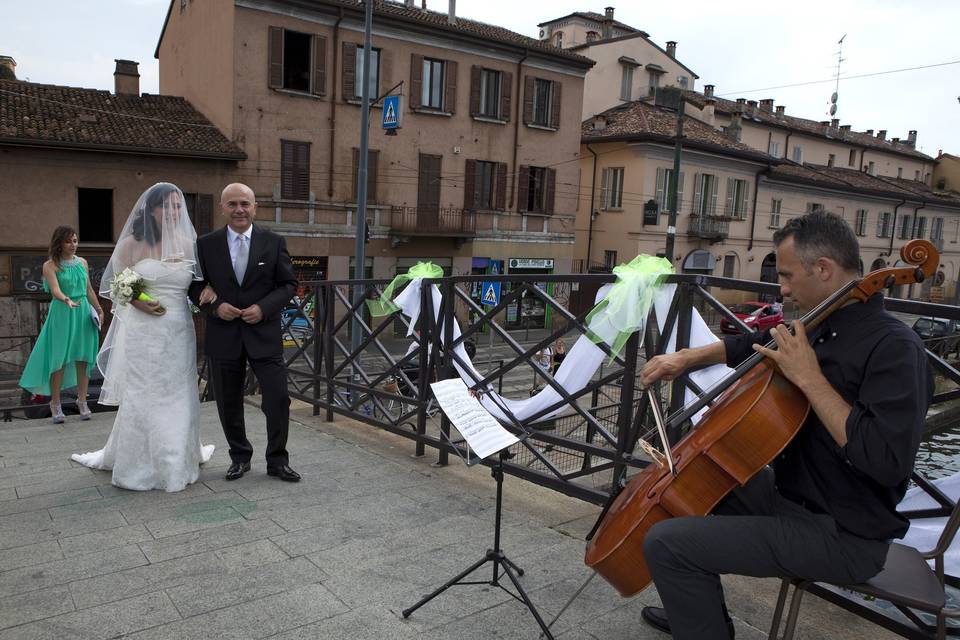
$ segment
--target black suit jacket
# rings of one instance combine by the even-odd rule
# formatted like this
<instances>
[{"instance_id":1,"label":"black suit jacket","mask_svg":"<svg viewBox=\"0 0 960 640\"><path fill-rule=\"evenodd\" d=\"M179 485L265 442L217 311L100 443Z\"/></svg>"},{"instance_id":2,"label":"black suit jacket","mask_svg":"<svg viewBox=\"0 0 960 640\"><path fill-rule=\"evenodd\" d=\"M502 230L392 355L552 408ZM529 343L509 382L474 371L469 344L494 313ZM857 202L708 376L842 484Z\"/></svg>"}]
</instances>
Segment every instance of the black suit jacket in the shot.
<instances>
[{"instance_id":1,"label":"black suit jacket","mask_svg":"<svg viewBox=\"0 0 960 640\"><path fill-rule=\"evenodd\" d=\"M197 257L205 280L193 282L188 293L195 304L204 286L209 283L217 293L217 300L203 309L208 313L205 345L206 355L223 358L240 358L242 346L251 358L262 358L282 354L281 311L295 293L297 283L284 239L278 234L255 224L252 233L247 269L242 282L238 282L232 266L228 242L227 226L200 237L197 242ZM257 303L264 314L261 322L251 325L238 318L228 322L216 316L216 308L223 303L229 303L241 310Z\"/></svg>"}]
</instances>

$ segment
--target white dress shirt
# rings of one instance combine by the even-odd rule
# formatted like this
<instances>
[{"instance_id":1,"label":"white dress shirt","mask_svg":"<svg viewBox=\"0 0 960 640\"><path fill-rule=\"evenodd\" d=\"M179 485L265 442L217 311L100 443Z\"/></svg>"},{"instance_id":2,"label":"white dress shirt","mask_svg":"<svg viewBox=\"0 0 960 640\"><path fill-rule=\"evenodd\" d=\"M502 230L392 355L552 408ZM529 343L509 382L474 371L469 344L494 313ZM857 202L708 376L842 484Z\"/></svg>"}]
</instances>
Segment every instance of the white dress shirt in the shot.
<instances>
[{"instance_id":1,"label":"white dress shirt","mask_svg":"<svg viewBox=\"0 0 960 640\"><path fill-rule=\"evenodd\" d=\"M235 268L236 264L237 248L238 242L237 238L241 235L246 236L244 241L248 243L248 261L249 259L250 242L252 241L252 233L253 225L251 224L243 234L239 234L230 227L227 227L228 243L231 261L231 266Z\"/></svg>"}]
</instances>

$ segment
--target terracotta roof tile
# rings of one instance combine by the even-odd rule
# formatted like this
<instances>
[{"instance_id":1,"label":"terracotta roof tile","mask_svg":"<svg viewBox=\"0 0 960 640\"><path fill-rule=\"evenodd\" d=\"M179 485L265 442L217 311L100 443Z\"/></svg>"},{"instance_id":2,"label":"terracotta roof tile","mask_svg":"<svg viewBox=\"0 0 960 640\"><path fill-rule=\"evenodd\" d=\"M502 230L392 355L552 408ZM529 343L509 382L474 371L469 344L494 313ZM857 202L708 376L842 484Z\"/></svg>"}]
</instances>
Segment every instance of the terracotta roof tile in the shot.
<instances>
[{"instance_id":1,"label":"terracotta roof tile","mask_svg":"<svg viewBox=\"0 0 960 640\"><path fill-rule=\"evenodd\" d=\"M882 194L898 198L907 198L913 201L921 200L953 207L960 207L960 194L942 191L935 191L923 182L871 175L866 172L843 168L812 165L799 165L792 163L784 163L775 167L769 174L770 179L821 185L832 188Z\"/></svg>"},{"instance_id":2,"label":"terracotta roof tile","mask_svg":"<svg viewBox=\"0 0 960 640\"><path fill-rule=\"evenodd\" d=\"M41 84L19 81L0 80L0 142L19 142L117 149L129 148L148 153L178 155L188 155L242 159L246 155L188 102L182 97L149 95L137 96L112 94L108 91Z\"/></svg>"}]
</instances>

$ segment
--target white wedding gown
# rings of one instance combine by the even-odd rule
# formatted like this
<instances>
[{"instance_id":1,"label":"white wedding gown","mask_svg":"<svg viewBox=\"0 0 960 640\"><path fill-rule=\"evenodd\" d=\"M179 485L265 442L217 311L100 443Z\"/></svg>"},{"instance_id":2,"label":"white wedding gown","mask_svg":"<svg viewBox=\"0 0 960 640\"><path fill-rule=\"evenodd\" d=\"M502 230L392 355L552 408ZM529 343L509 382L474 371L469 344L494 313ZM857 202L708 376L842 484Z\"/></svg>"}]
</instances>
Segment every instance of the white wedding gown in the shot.
<instances>
[{"instance_id":1,"label":"white wedding gown","mask_svg":"<svg viewBox=\"0 0 960 640\"><path fill-rule=\"evenodd\" d=\"M104 448L95 452L71 455L71 459L94 469L112 470L112 484L126 489L180 491L199 478L199 465L210 459L215 446L201 444L199 433L199 409L194 326L186 292L192 280L192 273L181 265L144 258L133 267L148 282L148 293L166 308L166 314L155 316L140 311L129 305L115 306L113 322L97 360L105 378L99 403L119 406L111 433Z\"/></svg>"}]
</instances>

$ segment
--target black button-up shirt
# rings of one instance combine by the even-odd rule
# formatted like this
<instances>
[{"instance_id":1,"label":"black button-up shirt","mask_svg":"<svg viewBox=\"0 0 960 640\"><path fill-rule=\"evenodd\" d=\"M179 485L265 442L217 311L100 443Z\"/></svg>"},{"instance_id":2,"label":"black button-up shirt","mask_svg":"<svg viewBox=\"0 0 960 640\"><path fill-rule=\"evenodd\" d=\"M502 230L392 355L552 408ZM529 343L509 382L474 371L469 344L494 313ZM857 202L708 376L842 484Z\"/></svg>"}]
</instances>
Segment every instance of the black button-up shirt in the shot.
<instances>
[{"instance_id":1,"label":"black button-up shirt","mask_svg":"<svg viewBox=\"0 0 960 640\"><path fill-rule=\"evenodd\" d=\"M895 508L904 495L921 439L926 412L933 393L933 380L922 341L910 328L884 310L880 293L863 303L850 304L833 313L809 335L823 373L831 385L852 408L846 420L847 445L840 447L813 410L792 442L773 463L779 493L814 510L832 515L840 527L862 538L885 540L902 537L910 523ZM769 330L760 335L750 334L725 338L727 364L735 366L754 353L751 345L770 341Z\"/></svg>"}]
</instances>

